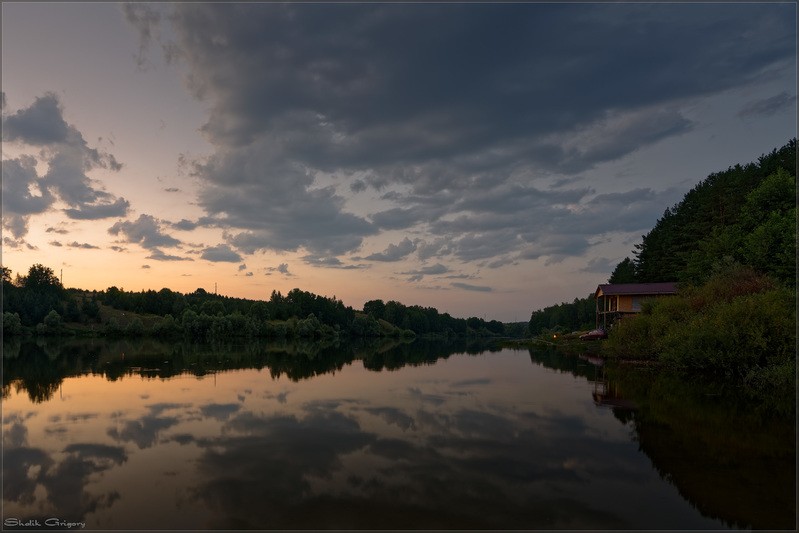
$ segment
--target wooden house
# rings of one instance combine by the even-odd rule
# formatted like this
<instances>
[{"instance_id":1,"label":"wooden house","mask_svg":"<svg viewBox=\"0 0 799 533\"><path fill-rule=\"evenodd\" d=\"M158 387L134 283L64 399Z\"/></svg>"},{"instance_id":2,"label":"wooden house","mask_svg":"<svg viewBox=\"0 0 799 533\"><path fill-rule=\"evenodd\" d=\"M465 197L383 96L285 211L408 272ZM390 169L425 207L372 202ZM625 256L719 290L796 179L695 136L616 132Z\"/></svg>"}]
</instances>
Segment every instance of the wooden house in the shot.
<instances>
[{"instance_id":1,"label":"wooden house","mask_svg":"<svg viewBox=\"0 0 799 533\"><path fill-rule=\"evenodd\" d=\"M621 318L639 313L641 309L642 300L677 294L677 282L659 282L657 283L602 284L598 286L595 293L596 309L596 328L601 324L606 328L608 323Z\"/></svg>"}]
</instances>

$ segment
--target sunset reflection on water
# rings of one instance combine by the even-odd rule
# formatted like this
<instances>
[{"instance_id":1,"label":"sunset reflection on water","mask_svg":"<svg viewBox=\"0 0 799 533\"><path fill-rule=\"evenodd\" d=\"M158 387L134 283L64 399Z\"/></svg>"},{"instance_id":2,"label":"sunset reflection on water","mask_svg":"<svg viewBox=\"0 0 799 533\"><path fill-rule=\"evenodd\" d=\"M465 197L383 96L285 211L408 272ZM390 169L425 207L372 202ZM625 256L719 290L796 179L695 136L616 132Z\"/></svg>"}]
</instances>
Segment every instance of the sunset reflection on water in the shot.
<instances>
[{"instance_id":1,"label":"sunset reflection on water","mask_svg":"<svg viewBox=\"0 0 799 533\"><path fill-rule=\"evenodd\" d=\"M38 403L12 385L4 404L4 518L31 519L49 516L86 523L87 529L330 528L578 528L611 529L646 527L655 523L662 528L720 528L724 524L701 516L669 483L663 481L632 437L632 427L593 403L592 366L580 375L533 363L527 350L455 354L432 363L374 372L356 358L335 371L297 380L272 375L267 368L221 371L198 377L187 373L160 379L128 374L112 381L101 375L67 376L51 399Z\"/></svg>"}]
</instances>

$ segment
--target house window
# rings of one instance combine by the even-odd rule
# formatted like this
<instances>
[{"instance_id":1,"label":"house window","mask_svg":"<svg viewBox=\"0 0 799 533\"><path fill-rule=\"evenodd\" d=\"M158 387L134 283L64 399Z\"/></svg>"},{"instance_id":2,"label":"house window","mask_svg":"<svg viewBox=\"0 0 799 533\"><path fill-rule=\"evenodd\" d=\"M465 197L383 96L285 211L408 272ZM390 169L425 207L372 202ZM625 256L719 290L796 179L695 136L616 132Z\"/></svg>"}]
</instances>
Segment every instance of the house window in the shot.
<instances>
[{"instance_id":1,"label":"house window","mask_svg":"<svg viewBox=\"0 0 799 533\"><path fill-rule=\"evenodd\" d=\"M639 296L633 296L632 299L632 311L636 312L640 312L641 310L641 297Z\"/></svg>"}]
</instances>

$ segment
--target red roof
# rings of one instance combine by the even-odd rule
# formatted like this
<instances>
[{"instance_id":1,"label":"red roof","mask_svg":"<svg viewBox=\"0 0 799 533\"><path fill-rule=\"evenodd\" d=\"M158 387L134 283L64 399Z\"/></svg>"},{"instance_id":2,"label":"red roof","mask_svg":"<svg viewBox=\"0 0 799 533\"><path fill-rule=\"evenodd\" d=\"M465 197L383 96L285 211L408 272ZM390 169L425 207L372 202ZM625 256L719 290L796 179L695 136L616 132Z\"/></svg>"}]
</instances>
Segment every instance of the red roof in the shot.
<instances>
[{"instance_id":1,"label":"red roof","mask_svg":"<svg viewBox=\"0 0 799 533\"><path fill-rule=\"evenodd\" d=\"M675 294L677 291L677 282L659 282L657 283L641 283L619 284L600 284L594 294L598 294L600 290L603 295L648 295Z\"/></svg>"}]
</instances>

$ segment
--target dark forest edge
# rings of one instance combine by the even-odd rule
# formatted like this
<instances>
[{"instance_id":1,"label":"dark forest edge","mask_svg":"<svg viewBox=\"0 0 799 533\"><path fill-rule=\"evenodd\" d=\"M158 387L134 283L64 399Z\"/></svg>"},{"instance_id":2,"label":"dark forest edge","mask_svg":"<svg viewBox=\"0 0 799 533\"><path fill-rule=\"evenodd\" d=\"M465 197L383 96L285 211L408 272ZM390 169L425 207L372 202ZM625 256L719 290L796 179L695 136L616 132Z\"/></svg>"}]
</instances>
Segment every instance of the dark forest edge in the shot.
<instances>
[{"instance_id":1,"label":"dark forest edge","mask_svg":"<svg viewBox=\"0 0 799 533\"><path fill-rule=\"evenodd\" d=\"M746 392L796 398L796 138L782 147L760 157L758 161L709 175L664 214L635 247L634 258L621 261L611 274L608 283L678 281L679 295L643 303L640 315L624 319L610 329L608 340L597 347L606 358L656 364L707 379L719 379ZM528 325L530 334L551 342L554 334L567 345L576 330L593 329L596 318L594 294L533 312Z\"/></svg>"},{"instance_id":2,"label":"dark forest edge","mask_svg":"<svg viewBox=\"0 0 799 533\"><path fill-rule=\"evenodd\" d=\"M192 293L185 294L167 289L132 292L114 286L102 291L88 291L64 287L51 268L36 263L24 276L19 274L12 280L12 272L3 266L3 336L8 337L23 335L50 336L82 336L184 338L203 341L230 338L300 338L313 339L386 337L395 338L413 338L417 337L445 339L459 338L520 336L526 334L526 323L504 324L496 320L486 321L481 318L455 318L432 307L407 306L395 301L372 300L365 303L362 311L356 311L335 297L321 296L295 288L284 295L274 290L269 300L253 300L212 294L200 288Z\"/></svg>"}]
</instances>

